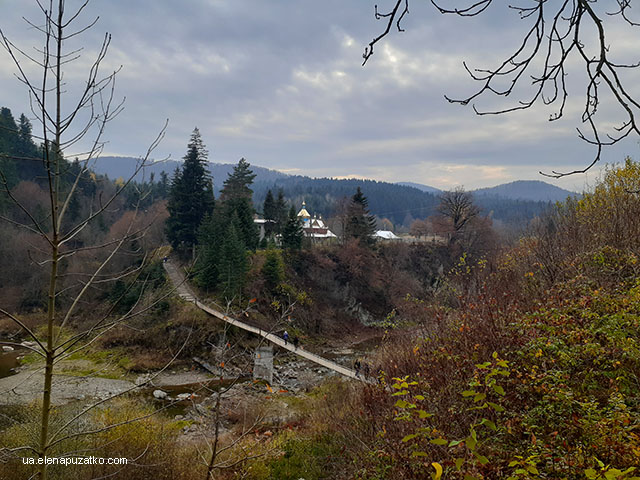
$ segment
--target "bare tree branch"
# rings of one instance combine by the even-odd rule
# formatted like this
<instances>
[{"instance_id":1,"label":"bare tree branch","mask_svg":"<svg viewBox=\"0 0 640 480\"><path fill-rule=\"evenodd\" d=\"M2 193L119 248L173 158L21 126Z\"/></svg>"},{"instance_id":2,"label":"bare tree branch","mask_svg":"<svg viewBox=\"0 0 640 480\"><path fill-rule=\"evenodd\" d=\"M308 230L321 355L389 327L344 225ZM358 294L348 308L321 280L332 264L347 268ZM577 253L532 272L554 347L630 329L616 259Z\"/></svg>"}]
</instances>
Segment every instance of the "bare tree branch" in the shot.
<instances>
[{"instance_id":1,"label":"bare tree branch","mask_svg":"<svg viewBox=\"0 0 640 480\"><path fill-rule=\"evenodd\" d=\"M462 64L470 77L481 85L473 94L462 98L444 97L451 103L467 105L484 96L508 97L516 93L516 87L526 81L530 82L530 95L525 100L517 100L513 105L493 110L482 110L472 103L472 108L477 115L498 115L528 109L539 103L556 106L555 112L550 115L549 121L555 121L563 117L567 103L568 91L566 80L571 58L577 57L584 67L587 78L584 88L584 107L581 121L588 126L589 135L578 129L578 137L596 148L593 160L584 168L566 172L553 171L542 175L554 178L586 172L600 160L603 147L616 144L631 134L640 135L640 129L635 119L640 111L640 104L628 90L628 86L620 78L620 71L640 67L640 61L636 59L629 63L619 62L612 59L606 32L605 20L610 17L621 17L630 28L640 26L628 16L633 0L617 0L617 10L603 11L604 2L595 0L565 0L551 3L545 0L529 0L528 6L507 5L524 21L530 22L517 47L494 68L469 68L466 62ZM404 31L401 24L409 9L408 0L394 0L392 8L386 13L380 13L376 5L375 19L385 19L385 29L369 43L364 52L364 65L374 53L374 46L391 33L394 22L399 33ZM483 14L493 4L493 0L456 0L445 5L438 0L430 0L440 14L451 14L463 17L473 17ZM622 121L618 127L614 127L615 133L603 133L606 123L599 124L596 119L602 95L600 87L614 98L622 113Z\"/></svg>"}]
</instances>

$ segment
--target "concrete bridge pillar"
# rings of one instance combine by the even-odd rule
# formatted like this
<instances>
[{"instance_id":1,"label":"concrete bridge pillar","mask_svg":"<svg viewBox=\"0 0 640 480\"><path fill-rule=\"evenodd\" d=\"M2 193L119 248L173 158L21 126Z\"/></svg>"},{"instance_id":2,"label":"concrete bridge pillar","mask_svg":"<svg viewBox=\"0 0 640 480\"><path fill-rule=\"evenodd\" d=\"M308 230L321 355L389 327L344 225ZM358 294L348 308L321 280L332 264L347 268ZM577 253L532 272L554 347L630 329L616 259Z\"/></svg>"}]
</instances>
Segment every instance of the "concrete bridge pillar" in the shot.
<instances>
[{"instance_id":1,"label":"concrete bridge pillar","mask_svg":"<svg viewBox=\"0 0 640 480\"><path fill-rule=\"evenodd\" d=\"M254 361L253 376L254 379L261 379L266 381L271 385L273 382L273 346L261 346L256 349Z\"/></svg>"}]
</instances>

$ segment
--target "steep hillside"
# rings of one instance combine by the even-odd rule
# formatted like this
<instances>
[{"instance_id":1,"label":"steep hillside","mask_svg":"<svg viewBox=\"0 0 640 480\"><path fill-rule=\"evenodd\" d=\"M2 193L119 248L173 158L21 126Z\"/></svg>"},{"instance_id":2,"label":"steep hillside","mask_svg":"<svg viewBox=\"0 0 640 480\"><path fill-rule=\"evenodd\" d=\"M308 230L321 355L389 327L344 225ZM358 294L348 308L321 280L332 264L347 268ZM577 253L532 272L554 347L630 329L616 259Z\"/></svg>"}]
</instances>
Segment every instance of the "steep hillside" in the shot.
<instances>
[{"instance_id":1,"label":"steep hillside","mask_svg":"<svg viewBox=\"0 0 640 480\"><path fill-rule=\"evenodd\" d=\"M496 479L639 480L640 450L640 349L638 343L640 327L639 198L628 190L640 186L640 165L627 160L624 168L611 170L594 190L551 211L536 233L493 260L468 263L466 258L449 272L430 304L407 295L427 321L409 330L397 331L375 354L363 360L374 369L377 382L357 388L333 387L315 406L311 426L286 437L286 466L301 476L313 465L321 471L332 468L333 478L388 479ZM264 460L262 467L271 472L283 471L282 461Z\"/></svg>"}]
</instances>

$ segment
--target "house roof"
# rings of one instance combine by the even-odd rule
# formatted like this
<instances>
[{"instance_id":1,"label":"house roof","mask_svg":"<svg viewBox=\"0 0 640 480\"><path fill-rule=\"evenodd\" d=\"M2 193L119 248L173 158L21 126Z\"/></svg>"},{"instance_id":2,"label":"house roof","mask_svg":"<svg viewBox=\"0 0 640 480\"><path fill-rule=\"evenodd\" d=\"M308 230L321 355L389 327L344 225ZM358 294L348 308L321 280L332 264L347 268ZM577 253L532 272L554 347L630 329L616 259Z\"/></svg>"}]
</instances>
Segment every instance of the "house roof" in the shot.
<instances>
[{"instance_id":1,"label":"house roof","mask_svg":"<svg viewBox=\"0 0 640 480\"><path fill-rule=\"evenodd\" d=\"M396 236L393 232L385 230L379 230L375 232L374 236L380 238L391 240L401 239L399 238L401 237Z\"/></svg>"}]
</instances>

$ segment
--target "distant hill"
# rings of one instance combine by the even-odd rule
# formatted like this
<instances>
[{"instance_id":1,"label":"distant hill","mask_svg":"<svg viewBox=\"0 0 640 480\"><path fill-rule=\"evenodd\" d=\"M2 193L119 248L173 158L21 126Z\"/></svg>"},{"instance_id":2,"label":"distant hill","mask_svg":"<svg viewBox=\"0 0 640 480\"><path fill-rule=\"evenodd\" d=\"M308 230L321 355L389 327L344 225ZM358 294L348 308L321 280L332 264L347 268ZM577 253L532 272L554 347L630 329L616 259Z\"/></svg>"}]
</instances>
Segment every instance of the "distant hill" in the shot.
<instances>
[{"instance_id":1,"label":"distant hill","mask_svg":"<svg viewBox=\"0 0 640 480\"><path fill-rule=\"evenodd\" d=\"M409 226L412 221L418 218L423 219L433 214L439 201L435 195L413 188L390 183L371 180L320 178L312 178L304 176L288 176L269 182L257 182L253 185L254 195L254 203L257 209L261 209L267 190L271 189L275 194L281 188L290 203L299 209L302 203L306 201L307 209L311 214L319 214L325 217L335 216L339 202L343 199L352 197L359 186L367 198L371 213L381 218L388 218L393 224Z\"/></svg>"},{"instance_id":2,"label":"distant hill","mask_svg":"<svg viewBox=\"0 0 640 480\"><path fill-rule=\"evenodd\" d=\"M125 178L129 178L135 171L137 159L132 157L110 157L106 156L98 159L92 168L98 173L107 175L110 179ZM144 168L144 175L142 171L136 176L136 180L141 181L142 179L149 180L150 174L153 173L156 181L158 180L162 171L166 172L170 179L176 168L180 166L182 162L174 160L163 161ZM214 180L214 188L217 195L228 175L233 170L234 164L223 164L210 162L208 169ZM256 176L256 182L261 181L272 182L287 175L278 171L252 165L252 169Z\"/></svg>"},{"instance_id":3,"label":"distant hill","mask_svg":"<svg viewBox=\"0 0 640 480\"><path fill-rule=\"evenodd\" d=\"M351 197L359 186L368 199L370 212L380 218L388 218L394 225L408 228L415 219L423 219L435 214L441 191L433 187L410 182L395 184L370 180L321 178L312 178L305 176L290 176L274 170L252 165L256 178L252 187L254 191L254 205L260 212L268 189L276 193L281 188L288 202L299 209L304 200L310 213L330 217L336 215L338 206L342 199ZM541 182L515 182L510 184L475 191L476 201L484 213L495 219L513 225L523 225L549 207L549 202L573 193ZM95 163L94 170L112 179L127 178L134 172L136 159L129 157L102 157ZM209 170L213 177L217 197L224 181L233 168L233 164L209 163ZM182 164L178 161L172 160L153 165L145 169L144 179L148 180L152 172L157 182L163 170L171 177L175 168ZM543 193L550 189L556 193L555 197ZM142 173L136 178L142 181Z\"/></svg>"},{"instance_id":4,"label":"distant hill","mask_svg":"<svg viewBox=\"0 0 640 480\"><path fill-rule=\"evenodd\" d=\"M426 192L431 193L438 194L443 191L437 188L422 184L411 182L396 182L397 185L412 187L420 190Z\"/></svg>"},{"instance_id":5,"label":"distant hill","mask_svg":"<svg viewBox=\"0 0 640 480\"><path fill-rule=\"evenodd\" d=\"M409 227L415 219L424 219L435 214L439 201L439 192L426 192L413 187L370 180L321 178L317 179L301 176L288 176L269 182L258 182L253 186L255 207L260 210L268 188L275 192L281 188L288 200L298 209L304 200L310 213L330 217L336 214L336 207L342 198L351 197L359 186L368 200L370 212L380 218L387 218L396 226ZM484 215L490 215L493 219L515 226L524 226L534 217L540 215L550 207L549 201L518 200L490 195L480 195L475 200Z\"/></svg>"},{"instance_id":6,"label":"distant hill","mask_svg":"<svg viewBox=\"0 0 640 480\"><path fill-rule=\"evenodd\" d=\"M569 196L578 196L578 194L547 183L542 181L532 180L522 180L504 184L493 187L474 190L473 193L476 198L485 197L497 197L514 200L525 200L537 202L551 202L564 201Z\"/></svg>"}]
</instances>

